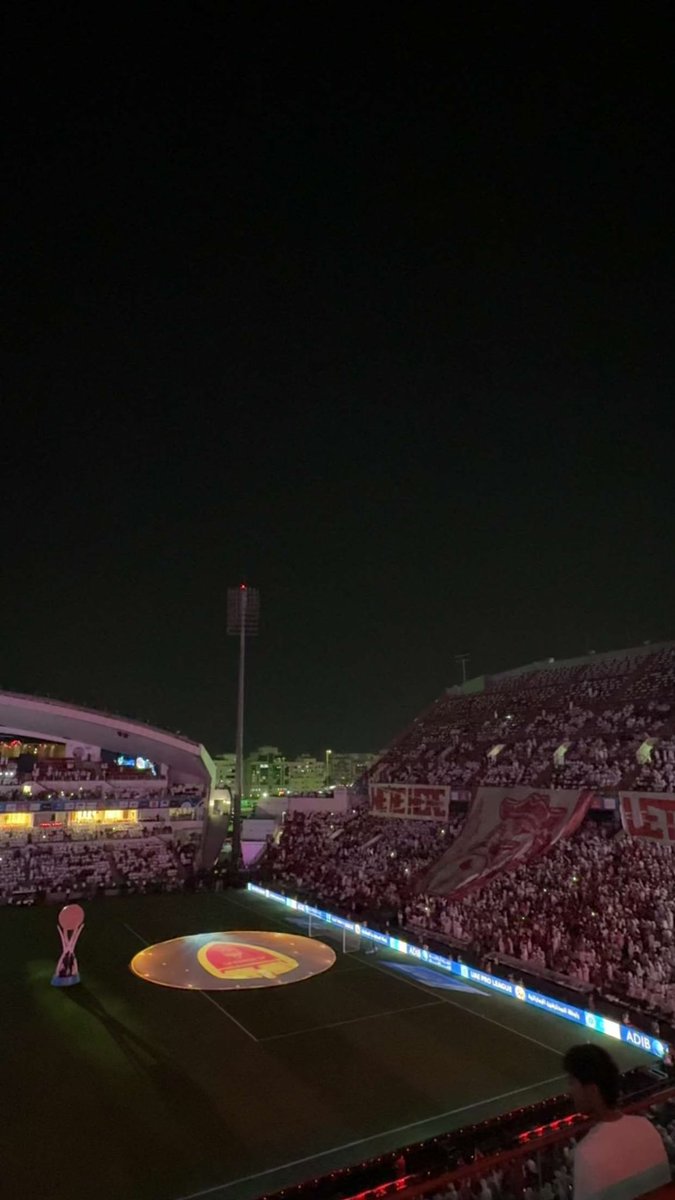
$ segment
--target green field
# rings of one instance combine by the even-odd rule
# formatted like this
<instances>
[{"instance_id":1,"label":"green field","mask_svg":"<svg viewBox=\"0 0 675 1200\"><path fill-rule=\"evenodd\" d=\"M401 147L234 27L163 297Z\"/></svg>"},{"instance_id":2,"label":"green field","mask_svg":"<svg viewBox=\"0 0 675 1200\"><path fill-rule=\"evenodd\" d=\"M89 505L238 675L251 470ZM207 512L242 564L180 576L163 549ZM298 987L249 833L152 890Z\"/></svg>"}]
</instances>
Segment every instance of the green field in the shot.
<instances>
[{"instance_id":1,"label":"green field","mask_svg":"<svg viewBox=\"0 0 675 1200\"><path fill-rule=\"evenodd\" d=\"M3 1061L3 1144L0 1166L4 1194L20 1200L47 1197L59 1200L247 1200L329 1170L562 1091L560 1054L581 1035L571 1024L496 995L442 989L416 983L386 965L400 956L339 953L332 970L289 987L219 994L169 990L146 983L128 971L129 960L143 945L190 933L238 929L301 930L287 923L288 912L272 901L240 893L152 896L96 900L86 905L86 926L78 947L82 984L69 990L48 986L58 951L55 908L0 909ZM622 1068L645 1062L643 1053L612 1043Z\"/></svg>"}]
</instances>

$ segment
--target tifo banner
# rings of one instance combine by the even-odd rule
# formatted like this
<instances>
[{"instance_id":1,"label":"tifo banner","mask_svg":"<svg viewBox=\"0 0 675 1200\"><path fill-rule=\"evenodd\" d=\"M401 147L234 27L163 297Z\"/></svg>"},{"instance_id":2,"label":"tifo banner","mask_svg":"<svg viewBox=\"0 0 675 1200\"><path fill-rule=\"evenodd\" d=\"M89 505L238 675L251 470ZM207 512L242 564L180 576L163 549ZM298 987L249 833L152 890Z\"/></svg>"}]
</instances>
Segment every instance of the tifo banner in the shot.
<instances>
[{"instance_id":1,"label":"tifo banner","mask_svg":"<svg viewBox=\"0 0 675 1200\"><path fill-rule=\"evenodd\" d=\"M632 792L621 794L620 799L621 818L624 831L632 838L643 838L675 845L675 796L671 794L645 794Z\"/></svg>"},{"instance_id":2,"label":"tifo banner","mask_svg":"<svg viewBox=\"0 0 675 1200\"><path fill-rule=\"evenodd\" d=\"M376 815L411 818L434 818L445 821L448 816L450 796L450 788L442 786L410 785L400 784L372 784L368 787L372 812Z\"/></svg>"},{"instance_id":3,"label":"tifo banner","mask_svg":"<svg viewBox=\"0 0 675 1200\"><path fill-rule=\"evenodd\" d=\"M526 861L542 854L560 839L571 835L582 822L591 804L593 793L589 791L536 791L527 787L503 788L480 787L478 791L461 834L439 861L418 882L418 888L423 892L459 898L480 887L502 872L514 869Z\"/></svg>"}]
</instances>

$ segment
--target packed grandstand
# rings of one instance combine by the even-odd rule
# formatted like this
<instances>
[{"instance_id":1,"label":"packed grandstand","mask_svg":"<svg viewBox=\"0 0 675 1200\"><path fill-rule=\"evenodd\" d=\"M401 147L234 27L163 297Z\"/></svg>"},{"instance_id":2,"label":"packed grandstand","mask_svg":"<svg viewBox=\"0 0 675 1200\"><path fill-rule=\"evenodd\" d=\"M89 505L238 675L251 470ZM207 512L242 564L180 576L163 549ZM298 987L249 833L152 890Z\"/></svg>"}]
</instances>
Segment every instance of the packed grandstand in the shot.
<instances>
[{"instance_id":1,"label":"packed grandstand","mask_svg":"<svg viewBox=\"0 0 675 1200\"><path fill-rule=\"evenodd\" d=\"M177 890L189 880L200 841L212 777L211 762L203 747L185 738L132 721L48 699L5 693L0 695L0 902L19 904L124 891Z\"/></svg>"},{"instance_id":2,"label":"packed grandstand","mask_svg":"<svg viewBox=\"0 0 675 1200\"><path fill-rule=\"evenodd\" d=\"M278 885L363 919L388 923L440 941L474 957L563 982L588 993L609 996L670 1021L675 1013L675 895L670 844L627 834L618 816L621 793L669 794L675 790L675 647L669 645L526 669L479 682L482 690L449 690L412 724L377 761L347 812L289 811L273 838L259 870ZM204 748L170 735L49 701L6 696L0 709L5 739L0 747L0 897L7 901L145 888L177 889L189 884L201 835L209 781ZM594 800L579 831L511 871L503 872L467 897L429 895L418 888L424 870L438 860L463 830L469 797L479 788L590 788ZM422 814L429 794L445 793L439 819L408 815L414 790L422 791ZM105 742L139 749L141 733L153 758L106 753ZM43 741L10 738L28 719ZM395 801L388 820L382 794ZM55 723L64 741L55 742Z\"/></svg>"},{"instance_id":3,"label":"packed grandstand","mask_svg":"<svg viewBox=\"0 0 675 1200\"><path fill-rule=\"evenodd\" d=\"M455 789L471 789L478 785L589 787L602 791L622 788L671 793L675 788L675 649L670 645L629 650L613 655L599 655L572 662L531 667L475 682L476 691L448 690L401 735L370 772L370 783L447 785Z\"/></svg>"},{"instance_id":4,"label":"packed grandstand","mask_svg":"<svg viewBox=\"0 0 675 1200\"><path fill-rule=\"evenodd\" d=\"M634 1023L668 1042L675 1041L675 874L673 870L675 767L675 645L667 644L558 664L544 663L448 690L403 732L350 793L342 811L312 811L311 803L289 808L270 833L255 874L273 888L380 929L401 930L419 942L515 980L545 981L548 993L584 998L584 1006ZM222 886L222 871L200 857L212 781L204 748L176 736L51 702L5 695L0 702L0 902L25 903L137 891ZM479 875L468 891L429 887L429 872L460 845L480 800L527 791L555 802L572 795L578 819L538 848ZM438 1189L438 1197L520 1195L561 1200L569 1195L569 1156L556 1152L536 1191L524 1157L516 1185L501 1166ZM662 1128L671 1158L674 1110L664 1101Z\"/></svg>"}]
</instances>

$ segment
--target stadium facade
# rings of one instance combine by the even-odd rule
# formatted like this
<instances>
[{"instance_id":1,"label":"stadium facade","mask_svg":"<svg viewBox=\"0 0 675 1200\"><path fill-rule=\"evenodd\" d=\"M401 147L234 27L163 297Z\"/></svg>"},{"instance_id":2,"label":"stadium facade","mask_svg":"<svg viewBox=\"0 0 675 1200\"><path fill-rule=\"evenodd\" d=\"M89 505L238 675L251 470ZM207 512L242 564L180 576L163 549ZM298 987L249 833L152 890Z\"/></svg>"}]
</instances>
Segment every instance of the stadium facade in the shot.
<instances>
[{"instance_id":1,"label":"stadium facade","mask_svg":"<svg viewBox=\"0 0 675 1200\"><path fill-rule=\"evenodd\" d=\"M137 721L56 700L4 691L0 695L0 827L30 829L38 826L125 823L184 815L202 815L204 803L211 796L215 774L214 765L204 746L187 738Z\"/></svg>"}]
</instances>

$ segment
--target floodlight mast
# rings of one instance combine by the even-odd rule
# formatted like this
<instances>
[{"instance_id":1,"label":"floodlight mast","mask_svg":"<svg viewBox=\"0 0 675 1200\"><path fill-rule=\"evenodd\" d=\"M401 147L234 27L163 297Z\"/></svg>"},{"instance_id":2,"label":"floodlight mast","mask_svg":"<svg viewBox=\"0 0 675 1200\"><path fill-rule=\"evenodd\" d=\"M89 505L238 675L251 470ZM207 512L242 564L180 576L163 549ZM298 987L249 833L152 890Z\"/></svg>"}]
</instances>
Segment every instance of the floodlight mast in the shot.
<instances>
[{"instance_id":1,"label":"floodlight mast","mask_svg":"<svg viewBox=\"0 0 675 1200\"><path fill-rule=\"evenodd\" d=\"M244 787L244 721L246 637L256 636L259 628L260 603L258 590L241 583L239 587L228 589L227 623L227 632L229 636L237 636L239 640L239 660L236 741L235 793L233 798L232 853L232 869L235 877L241 867L241 826L242 822L241 809Z\"/></svg>"}]
</instances>

